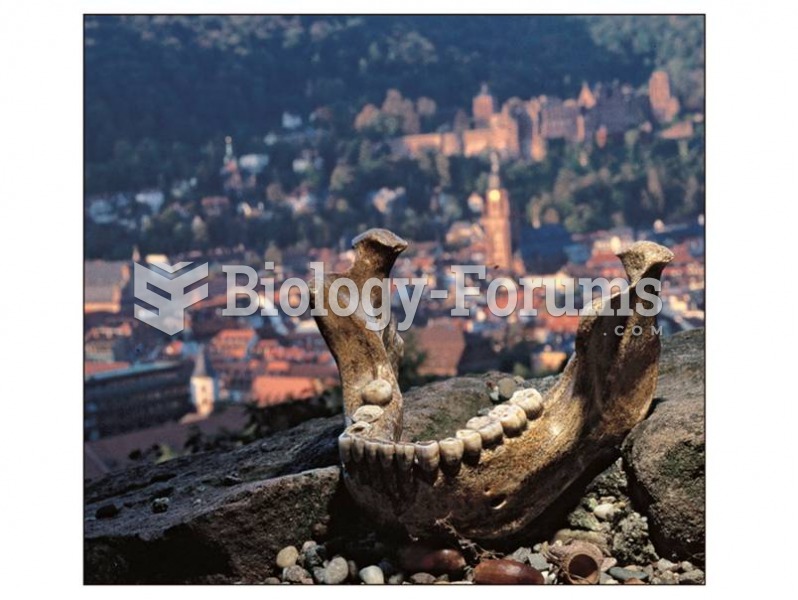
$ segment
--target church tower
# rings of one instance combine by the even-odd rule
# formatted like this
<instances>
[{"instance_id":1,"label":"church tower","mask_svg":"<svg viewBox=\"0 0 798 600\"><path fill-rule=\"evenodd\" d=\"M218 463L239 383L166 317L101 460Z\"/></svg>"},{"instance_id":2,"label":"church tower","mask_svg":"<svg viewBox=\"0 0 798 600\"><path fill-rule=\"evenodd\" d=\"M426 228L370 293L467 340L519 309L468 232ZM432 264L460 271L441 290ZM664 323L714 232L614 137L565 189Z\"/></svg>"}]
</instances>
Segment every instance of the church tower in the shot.
<instances>
[{"instance_id":1,"label":"church tower","mask_svg":"<svg viewBox=\"0 0 798 600\"><path fill-rule=\"evenodd\" d=\"M209 416L213 411L215 401L218 395L218 388L217 383L205 353L204 347L201 346L198 351L194 369L190 379L190 383L191 401L195 408L197 415L204 417Z\"/></svg>"},{"instance_id":2,"label":"church tower","mask_svg":"<svg viewBox=\"0 0 798 600\"><path fill-rule=\"evenodd\" d=\"M472 114L475 127L480 128L489 127L491 119L496 111L494 99L489 90L487 84L482 84L479 94L473 98L472 105Z\"/></svg>"},{"instance_id":3,"label":"church tower","mask_svg":"<svg viewBox=\"0 0 798 600\"><path fill-rule=\"evenodd\" d=\"M506 189L502 188L499 175L499 160L497 152L493 152L491 156L491 173L489 177L487 195L482 221L487 243L486 263L488 268L497 268L504 271L509 271L512 267L512 257L509 194Z\"/></svg>"}]
</instances>

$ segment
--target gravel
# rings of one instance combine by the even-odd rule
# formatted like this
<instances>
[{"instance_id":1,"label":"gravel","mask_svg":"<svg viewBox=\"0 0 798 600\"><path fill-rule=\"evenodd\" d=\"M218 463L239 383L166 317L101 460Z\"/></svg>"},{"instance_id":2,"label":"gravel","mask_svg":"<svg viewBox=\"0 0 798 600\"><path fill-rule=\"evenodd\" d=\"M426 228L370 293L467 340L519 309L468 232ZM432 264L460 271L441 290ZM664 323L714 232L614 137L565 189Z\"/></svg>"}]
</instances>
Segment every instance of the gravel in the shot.
<instances>
[{"instance_id":1,"label":"gravel","mask_svg":"<svg viewBox=\"0 0 798 600\"><path fill-rule=\"evenodd\" d=\"M361 581L366 584L384 584L385 582L384 574L380 567L375 565L371 565L364 568L359 571L359 576Z\"/></svg>"},{"instance_id":2,"label":"gravel","mask_svg":"<svg viewBox=\"0 0 798 600\"><path fill-rule=\"evenodd\" d=\"M346 560L343 557L337 556L331 560L323 570L322 582L326 584L336 585L345 582L349 576L349 568Z\"/></svg>"},{"instance_id":3,"label":"gravel","mask_svg":"<svg viewBox=\"0 0 798 600\"><path fill-rule=\"evenodd\" d=\"M295 546L288 546L281 549L276 556L276 563L279 568L284 569L296 565L299 553Z\"/></svg>"}]
</instances>

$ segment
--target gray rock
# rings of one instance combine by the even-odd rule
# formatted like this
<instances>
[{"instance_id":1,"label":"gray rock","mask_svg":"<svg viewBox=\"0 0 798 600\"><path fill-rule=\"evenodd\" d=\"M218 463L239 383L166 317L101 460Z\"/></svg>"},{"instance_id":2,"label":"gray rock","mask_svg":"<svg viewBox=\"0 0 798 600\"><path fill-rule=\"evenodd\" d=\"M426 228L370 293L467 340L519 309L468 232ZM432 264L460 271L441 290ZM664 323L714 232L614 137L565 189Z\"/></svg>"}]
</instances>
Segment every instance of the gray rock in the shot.
<instances>
[{"instance_id":1,"label":"gray rock","mask_svg":"<svg viewBox=\"0 0 798 600\"><path fill-rule=\"evenodd\" d=\"M432 584L436 582L436 577L428 573L422 573L416 573L410 576L409 581L414 584L418 584L427 585Z\"/></svg>"},{"instance_id":2,"label":"gray rock","mask_svg":"<svg viewBox=\"0 0 798 600\"><path fill-rule=\"evenodd\" d=\"M292 583L304 583L307 579L312 581L312 577L310 573L302 567L295 565L284 568L282 575L282 580Z\"/></svg>"},{"instance_id":3,"label":"gray rock","mask_svg":"<svg viewBox=\"0 0 798 600\"><path fill-rule=\"evenodd\" d=\"M617 584L617 581L607 573L603 572L600 575L599 584Z\"/></svg>"},{"instance_id":4,"label":"gray rock","mask_svg":"<svg viewBox=\"0 0 798 600\"><path fill-rule=\"evenodd\" d=\"M404 575L401 573L395 573L388 578L388 584L393 585L400 585L404 583L405 579Z\"/></svg>"},{"instance_id":5,"label":"gray rock","mask_svg":"<svg viewBox=\"0 0 798 600\"><path fill-rule=\"evenodd\" d=\"M364 568L359 571L359 576L361 581L366 584L385 584L385 579L382 570L377 565L372 565Z\"/></svg>"},{"instance_id":6,"label":"gray rock","mask_svg":"<svg viewBox=\"0 0 798 600\"><path fill-rule=\"evenodd\" d=\"M279 578L275 577L267 577L263 582L264 584L271 585L278 585L282 583L282 582Z\"/></svg>"},{"instance_id":7,"label":"gray rock","mask_svg":"<svg viewBox=\"0 0 798 600\"><path fill-rule=\"evenodd\" d=\"M113 502L125 507L114 519L98 519L84 524L84 548L85 584L143 584L258 583L270 576L280 575L275 563L277 552L285 546L310 539L312 525L329 516L331 510L350 510L346 496L338 493L341 486L338 462L337 438L343 427L343 416L326 419L316 419L235 450L204 453L176 458L157 465L141 465L85 484L85 516L93 516L100 506ZM152 499L163 489L165 480L174 489L168 512L152 514ZM245 481L237 486L224 486L221 474L237 471ZM140 559L153 552L160 557L158 561ZM193 501L200 493L203 504L195 505ZM184 559L189 548L193 559L189 563Z\"/></svg>"},{"instance_id":8,"label":"gray rock","mask_svg":"<svg viewBox=\"0 0 798 600\"><path fill-rule=\"evenodd\" d=\"M679 583L687 585L703 585L705 582L705 575L703 571L697 568L690 571L683 573L679 576Z\"/></svg>"},{"instance_id":9,"label":"gray rock","mask_svg":"<svg viewBox=\"0 0 798 600\"><path fill-rule=\"evenodd\" d=\"M528 558L531 553L531 549L527 547L520 547L511 554L506 557L506 558L517 561L523 563L527 562Z\"/></svg>"},{"instance_id":10,"label":"gray rock","mask_svg":"<svg viewBox=\"0 0 798 600\"><path fill-rule=\"evenodd\" d=\"M657 570L661 572L666 571L676 571L680 566L664 558L657 561L656 566Z\"/></svg>"},{"instance_id":11,"label":"gray rock","mask_svg":"<svg viewBox=\"0 0 798 600\"><path fill-rule=\"evenodd\" d=\"M293 546L287 546L280 550L277 555L275 561L278 568L284 569L295 565L299 556L298 550Z\"/></svg>"},{"instance_id":12,"label":"gray rock","mask_svg":"<svg viewBox=\"0 0 798 600\"><path fill-rule=\"evenodd\" d=\"M656 575L652 578L651 583L657 585L674 585L679 584L680 578L678 574L674 572L670 571L662 571Z\"/></svg>"},{"instance_id":13,"label":"gray rock","mask_svg":"<svg viewBox=\"0 0 798 600\"><path fill-rule=\"evenodd\" d=\"M695 566L689 561L686 560L679 563L679 570L684 573L689 572L695 569Z\"/></svg>"},{"instance_id":14,"label":"gray rock","mask_svg":"<svg viewBox=\"0 0 798 600\"><path fill-rule=\"evenodd\" d=\"M302 558L303 566L308 569L311 569L315 567L322 566L326 557L326 552L324 546L312 542L312 545L303 546Z\"/></svg>"},{"instance_id":15,"label":"gray rock","mask_svg":"<svg viewBox=\"0 0 798 600\"><path fill-rule=\"evenodd\" d=\"M608 574L617 580L621 581L625 581L629 579L637 579L644 581L648 579L648 575L643 571L629 569L615 566L609 569Z\"/></svg>"},{"instance_id":16,"label":"gray rock","mask_svg":"<svg viewBox=\"0 0 798 600\"><path fill-rule=\"evenodd\" d=\"M175 458L160 465L141 465L85 485L84 558L86 583L166 584L183 583L258 583L275 574L275 556L282 547L309 539L314 525L331 528L323 536L335 535L331 523L349 523L338 517L345 506L356 514L341 487L337 440L343 426L343 416L314 420L238 449ZM481 376L456 378L415 389L405 394L405 436L419 440L450 436L480 409L492 406L486 381L496 381L506 375L490 373ZM703 395L703 342L701 331L677 335L663 340L658 395L671 400L690 393ZM595 480L588 491L592 500L612 497L624 500L627 495L627 480L623 470L614 466ZM153 516L150 505L166 480L174 490L169 511ZM562 536L596 542L608 551L608 536L603 532L580 531ZM96 519L96 510L112 501L123 508L114 519ZM557 382L556 376L525 383L544 393ZM356 558L368 565L391 553L381 553L369 558ZM224 476L236 472L240 481L225 485ZM162 559L158 561L142 561L141 557L154 552ZM184 549L191 548L192 562L187 567ZM353 563L350 581L357 581L358 569ZM616 519L620 523L629 510L622 509ZM691 385L696 377L702 377L700 386ZM649 562L636 558L625 562Z\"/></svg>"},{"instance_id":17,"label":"gray rock","mask_svg":"<svg viewBox=\"0 0 798 600\"><path fill-rule=\"evenodd\" d=\"M703 563L705 554L705 463L703 329L672 337L671 351L680 351L679 357L661 361L660 376L656 397L660 399L651 416L634 428L623 444L622 450L624 463L629 474L630 495L650 518L650 530L651 538L659 554L670 559L687 558Z\"/></svg>"},{"instance_id":18,"label":"gray rock","mask_svg":"<svg viewBox=\"0 0 798 600\"><path fill-rule=\"evenodd\" d=\"M326 566L323 571L323 583L331 585L337 585L345 582L349 576L349 568L346 560L339 556L335 556Z\"/></svg>"},{"instance_id":19,"label":"gray rock","mask_svg":"<svg viewBox=\"0 0 798 600\"><path fill-rule=\"evenodd\" d=\"M528 556L528 563L534 568L540 571L551 569L551 565L543 554L537 553L533 553Z\"/></svg>"}]
</instances>

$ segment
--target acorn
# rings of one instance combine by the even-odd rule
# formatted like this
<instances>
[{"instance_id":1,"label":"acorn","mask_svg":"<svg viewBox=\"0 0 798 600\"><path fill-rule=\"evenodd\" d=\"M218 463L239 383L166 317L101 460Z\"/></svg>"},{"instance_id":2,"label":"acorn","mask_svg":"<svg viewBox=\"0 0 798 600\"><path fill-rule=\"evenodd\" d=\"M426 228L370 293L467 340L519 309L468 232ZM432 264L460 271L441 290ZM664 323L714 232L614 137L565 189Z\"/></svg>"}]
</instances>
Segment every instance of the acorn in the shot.
<instances>
[{"instance_id":1,"label":"acorn","mask_svg":"<svg viewBox=\"0 0 798 600\"><path fill-rule=\"evenodd\" d=\"M408 572L417 573L421 572L435 575L452 574L458 574L465 568L466 562L461 552L455 549L447 548L435 548L421 544L412 544L401 549L398 554L400 565Z\"/></svg>"},{"instance_id":2,"label":"acorn","mask_svg":"<svg viewBox=\"0 0 798 600\"><path fill-rule=\"evenodd\" d=\"M530 566L517 561L506 559L496 559L494 560L485 560L478 564L474 570L474 580L475 584L504 585L514 584L531 585L544 585L544 577L539 571Z\"/></svg>"}]
</instances>

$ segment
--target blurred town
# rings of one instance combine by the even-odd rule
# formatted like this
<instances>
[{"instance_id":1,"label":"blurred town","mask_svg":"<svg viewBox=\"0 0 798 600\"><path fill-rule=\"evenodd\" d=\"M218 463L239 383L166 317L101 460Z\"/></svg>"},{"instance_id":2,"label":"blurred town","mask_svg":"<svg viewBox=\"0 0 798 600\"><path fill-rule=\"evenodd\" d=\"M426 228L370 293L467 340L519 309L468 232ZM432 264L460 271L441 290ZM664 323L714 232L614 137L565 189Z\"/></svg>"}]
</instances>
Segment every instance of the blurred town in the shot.
<instances>
[{"instance_id":1,"label":"blurred town","mask_svg":"<svg viewBox=\"0 0 798 600\"><path fill-rule=\"evenodd\" d=\"M398 135L385 140L385 151L395 160L469 156L480 166L479 183L462 199L436 191L428 201L440 232L434 239L415 239L396 216L407 207L404 187L374 185L365 199L369 212L411 243L394 267L394 277L425 277L428 284L412 327L406 334L406 358L400 383L404 389L430 380L496 369L529 378L559 372L572 352L578 317L548 315L542 289L536 290L537 317L521 317L522 301L508 317L494 316L487 308L484 294L492 278L506 275L518 280L540 277L546 286L560 288L568 277L625 277L616 254L636 240L649 239L670 247L676 256L664 280L663 334L704 325L704 226L703 197L693 201L699 207L678 219L652 219L644 228L619 221L600 228L570 227L544 195L514 200L506 184L507 171L542 169L553 148L586 167L608 145L632 151L639 140L670 144L681 157L703 133L703 111L680 106L666 70L655 70L643 89L617 83L584 83L576 98L536 96L526 102L515 98L499 103L487 84L476 90L471 106L457 112L449 126L433 132ZM164 460L188 452L241 443L314 417L338 413L341 404L336 365L311 316L223 317L220 312L227 306L227 279L220 266L245 263L264 273L264 261L273 261L277 295L281 282L292 277L311 279L310 261L324 262L326 272L343 272L353 260L347 238L327 243L268 244L263 252L244 243L215 245L208 241L208 228L221 219L249 222L270 220L275 204L296 214L317 214L334 206L341 196L330 190L311 192L301 186L269 197L266 167L272 159L267 147L293 142L292 170L301 174L324 160L313 150L315 134L304 115L284 113L282 130L272 133L264 152L238 154L235 140L228 136L218 169L221 194L201 197L193 213L177 205L195 238L205 240L199 249L143 253L135 244L127 260L88 259L85 264L85 476L90 478L146 460ZM133 263L209 262L209 296L189 308L184 332L170 337L133 318ZM116 226L129 231L144 230L163 209L167 195L154 188L131 193L93 194L86 201L87 227ZM452 317L454 277L450 265L488 265L488 279L468 282L481 288L482 295L469 301L470 317ZM382 107L366 104L356 116L355 128L366 129L407 101L390 91ZM644 191L649 199L664 196L656 168L645 172ZM256 202L247 197L246 190L267 186L266 198ZM449 300L429 298L429 289L449 289ZM261 298L262 305L278 304L279 297ZM415 114L435 109L418 102ZM622 186L624 182L609 178L605 187ZM401 320L401 305L394 297L393 309ZM609 177L599 169L589 177ZM353 230L366 229L366 219Z\"/></svg>"}]
</instances>

